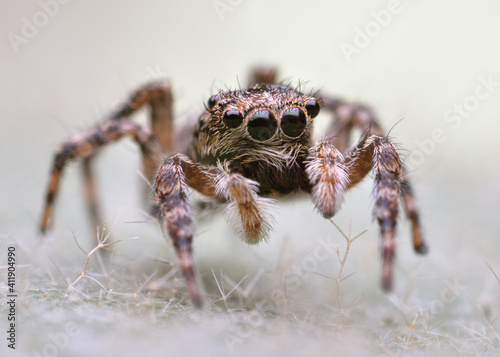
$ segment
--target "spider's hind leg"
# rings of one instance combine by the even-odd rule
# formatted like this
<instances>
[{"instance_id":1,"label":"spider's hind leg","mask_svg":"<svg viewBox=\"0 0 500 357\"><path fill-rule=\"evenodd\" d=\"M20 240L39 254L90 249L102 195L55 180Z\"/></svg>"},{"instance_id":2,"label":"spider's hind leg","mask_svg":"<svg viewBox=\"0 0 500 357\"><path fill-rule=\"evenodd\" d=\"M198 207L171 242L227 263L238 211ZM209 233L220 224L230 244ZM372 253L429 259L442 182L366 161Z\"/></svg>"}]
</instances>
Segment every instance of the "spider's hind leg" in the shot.
<instances>
[{"instance_id":1,"label":"spider's hind leg","mask_svg":"<svg viewBox=\"0 0 500 357\"><path fill-rule=\"evenodd\" d=\"M253 68L251 72L250 77L248 84L248 87L252 87L257 84L272 84L276 83L276 79L277 71L275 67L262 66L258 66Z\"/></svg>"},{"instance_id":2,"label":"spider's hind leg","mask_svg":"<svg viewBox=\"0 0 500 357\"><path fill-rule=\"evenodd\" d=\"M92 170L92 163L93 155L83 158L82 166L82 170L84 183L85 199L86 198L89 215L91 218L92 228L97 230L96 234L99 235L101 230L104 228L101 214L100 209L98 202L98 196L96 184Z\"/></svg>"},{"instance_id":3,"label":"spider's hind leg","mask_svg":"<svg viewBox=\"0 0 500 357\"><path fill-rule=\"evenodd\" d=\"M111 115L111 120L122 120L127 118L138 110L147 105L149 106L150 112L151 130L162 147L162 151L168 156L175 152L175 139L176 134L174 131L173 118L172 93L170 83L165 80L148 83L132 94L126 102ZM146 176L151 182L154 178L158 168L158 162L153 163L145 161L143 164Z\"/></svg>"},{"instance_id":4,"label":"spider's hind leg","mask_svg":"<svg viewBox=\"0 0 500 357\"><path fill-rule=\"evenodd\" d=\"M110 142L114 142L124 136L130 136L139 146L146 161L151 162L159 162L161 153L161 147L149 130L145 129L138 125L125 120L117 120L107 122L98 128L70 140L62 145L55 154L47 192L45 202L40 229L42 233L46 232L49 225L55 199L59 186L62 173L68 162L78 159L85 159L91 157L102 147ZM89 180L93 185L93 179Z\"/></svg>"},{"instance_id":5,"label":"spider's hind leg","mask_svg":"<svg viewBox=\"0 0 500 357\"><path fill-rule=\"evenodd\" d=\"M348 102L341 99L319 95L324 109L334 112L335 119L329 128L326 135L330 138L332 144L338 148L341 152L345 152L350 146L351 135L353 128L359 128L362 132L381 136L385 136L384 131L378 122L373 112L369 107L359 104Z\"/></svg>"},{"instance_id":6,"label":"spider's hind leg","mask_svg":"<svg viewBox=\"0 0 500 357\"><path fill-rule=\"evenodd\" d=\"M401 184L401 195L403 199L404 208L406 212L407 217L411 220L412 224L413 243L415 251L421 254L427 254L428 248L423 238L419 217L418 208L411 184L404 176Z\"/></svg>"},{"instance_id":7,"label":"spider's hind leg","mask_svg":"<svg viewBox=\"0 0 500 357\"><path fill-rule=\"evenodd\" d=\"M146 84L132 94L129 99L110 116L110 120L115 121L121 121L128 118L137 111L145 106L149 106L152 131L162 148L161 150L166 153L171 153L175 150L171 85L167 80L160 80ZM88 210L92 221L92 226L102 228L102 222L98 200L97 186L95 180L95 176L93 172L92 165L95 155L90 155L83 158L83 172L85 196L87 201ZM158 159L147 155L143 155L143 170L148 181L151 183L158 168L159 163ZM150 187L146 187L149 193Z\"/></svg>"}]
</instances>

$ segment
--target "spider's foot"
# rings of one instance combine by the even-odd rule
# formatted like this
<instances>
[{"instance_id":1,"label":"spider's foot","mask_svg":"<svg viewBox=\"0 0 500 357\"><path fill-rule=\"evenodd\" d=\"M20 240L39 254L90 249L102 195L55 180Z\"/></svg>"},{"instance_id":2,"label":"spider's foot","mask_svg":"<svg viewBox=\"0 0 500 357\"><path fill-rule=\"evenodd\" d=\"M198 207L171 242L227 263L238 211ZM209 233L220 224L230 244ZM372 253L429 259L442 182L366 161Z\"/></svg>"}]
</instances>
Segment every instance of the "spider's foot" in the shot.
<instances>
[{"instance_id":1,"label":"spider's foot","mask_svg":"<svg viewBox=\"0 0 500 357\"><path fill-rule=\"evenodd\" d=\"M414 247L415 252L419 253L420 254L427 254L428 252L428 247L425 243L421 243L420 245Z\"/></svg>"}]
</instances>

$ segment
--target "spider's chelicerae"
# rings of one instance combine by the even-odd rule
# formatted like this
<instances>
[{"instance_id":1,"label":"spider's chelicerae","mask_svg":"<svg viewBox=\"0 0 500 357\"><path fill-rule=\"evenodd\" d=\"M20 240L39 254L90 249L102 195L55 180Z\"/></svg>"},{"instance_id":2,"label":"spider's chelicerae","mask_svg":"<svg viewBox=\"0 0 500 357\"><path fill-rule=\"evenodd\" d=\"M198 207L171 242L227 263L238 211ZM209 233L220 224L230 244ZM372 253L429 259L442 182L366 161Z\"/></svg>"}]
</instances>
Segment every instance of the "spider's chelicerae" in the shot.
<instances>
[{"instance_id":1,"label":"spider's chelicerae","mask_svg":"<svg viewBox=\"0 0 500 357\"><path fill-rule=\"evenodd\" d=\"M219 203L227 205L227 212L243 239L250 244L256 244L270 234L272 219L269 212L273 197L280 197L298 191L310 194L315 207L326 218L332 217L340 207L345 191L357 184L372 170L374 181L374 216L380 224L383 263L382 272L382 286L384 290L391 290L396 238L395 232L401 198L412 225L414 249L423 254L427 249L421 234L416 203L410 185L403 173L401 160L394 145L389 141L370 110L366 107L322 95L307 95L287 85L275 83L276 70L260 68L254 71L249 89L222 91L208 99L204 112L195 123L176 130L173 125L171 86L168 82L157 82L144 86L132 95L128 102L99 127L64 143L57 152L54 159L41 226L42 233L47 230L62 171L69 160L83 159L87 194L95 222L98 222L95 189L89 162L98 149L125 136L131 137L139 146L143 155L144 173L154 183L155 209L164 229L172 240L193 304L200 307L202 300L195 278L192 256L193 220L188 194L188 187ZM313 123L321 108L331 111L335 119L323 139L317 142L312 141ZM150 106L152 130L129 121L129 116L145 105ZM355 126L366 133L363 139L352 148L348 147L350 132Z\"/></svg>"}]
</instances>

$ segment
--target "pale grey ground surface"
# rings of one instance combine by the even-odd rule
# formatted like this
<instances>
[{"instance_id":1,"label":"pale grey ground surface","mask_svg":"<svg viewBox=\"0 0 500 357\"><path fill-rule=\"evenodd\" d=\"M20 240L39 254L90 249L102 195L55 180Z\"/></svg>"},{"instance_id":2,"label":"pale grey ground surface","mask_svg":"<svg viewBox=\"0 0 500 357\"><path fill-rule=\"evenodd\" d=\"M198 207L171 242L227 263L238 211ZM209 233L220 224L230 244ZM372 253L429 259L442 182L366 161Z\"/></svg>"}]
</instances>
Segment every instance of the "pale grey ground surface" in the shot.
<instances>
[{"instance_id":1,"label":"pale grey ground surface","mask_svg":"<svg viewBox=\"0 0 500 357\"><path fill-rule=\"evenodd\" d=\"M482 80L500 81L499 3L487 0L479 7L465 1L402 1L386 26L348 61L340 46L344 43L352 45L358 28L363 31L389 3L380 0L365 6L332 1L327 9L322 2L200 1L180 5L152 0L131 6L122 2L72 1L61 7L34 36L14 50L8 37L11 32L22 35L23 17L31 19L42 9L35 0L21 4L1 3L0 62L0 164L3 173L0 182L0 355L85 356L91 355L128 356L143 354L175 356L220 355L500 355L500 285L486 263L500 275L498 216L500 209L498 150L500 91L498 85L476 92ZM112 235L114 253L102 264L92 255L87 274L101 283L81 279L68 294L68 285L80 276L87 256L77 248L72 231L84 249L91 250L94 237L83 203L78 165L69 165L57 204L54 229L43 244L36 233L52 152L60 142L93 126L132 90L149 79L167 76L173 80L179 119L198 113L207 97L218 89L244 82L250 65L263 62L277 65L285 78L305 81L308 88L320 89L372 105L387 129L403 119L391 133L409 164L431 253L423 258L412 253L408 222L401 220L394 292L385 296L378 287L380 268L377 226L371 222L371 179L349 193L335 222L354 235L369 230L352 245L343 276L356 272L341 283L341 313L335 281L339 270L336 248L343 254L346 242L332 224L317 215L308 199L278 204L276 229L269 242L250 248L236 239L220 214L198 220L194 256L205 293L206 307L194 312L187 299L169 244L141 211L147 209L141 197L138 150L127 140L103 151L96 164L108 225ZM13 245L17 248L17 351L7 349L6 248ZM220 18L213 6L219 3L234 4ZM243 281L224 302L213 274L227 295L239 281ZM455 106L465 104L472 109L456 119ZM436 130L442 130L438 140L430 141Z\"/></svg>"}]
</instances>

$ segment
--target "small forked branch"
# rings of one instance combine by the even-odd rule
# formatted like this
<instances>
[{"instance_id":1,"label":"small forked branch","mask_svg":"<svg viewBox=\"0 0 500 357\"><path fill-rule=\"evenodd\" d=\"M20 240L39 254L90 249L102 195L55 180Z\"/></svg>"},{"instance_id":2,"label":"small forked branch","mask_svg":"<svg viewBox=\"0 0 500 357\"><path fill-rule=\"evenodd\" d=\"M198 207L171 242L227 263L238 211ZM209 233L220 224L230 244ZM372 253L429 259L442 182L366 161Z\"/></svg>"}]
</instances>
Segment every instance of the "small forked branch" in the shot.
<instances>
[{"instance_id":1,"label":"small forked branch","mask_svg":"<svg viewBox=\"0 0 500 357\"><path fill-rule=\"evenodd\" d=\"M80 274L73 282L69 283L65 293L67 293L72 290L74 290L83 294L81 291L75 288L76 284L82 279L85 278L99 285L103 290L107 291L106 287L99 281L88 274L88 267L90 258L100 250L102 249L106 249L111 246L123 241L124 239L111 242L107 242L107 241L111 234L111 230L105 234L105 230L104 226L97 236L97 245L88 253L79 243L76 236L75 232L71 230L75 242L78 247L87 257L86 257L82 271ZM136 239L139 237L132 237L128 239Z\"/></svg>"},{"instance_id":2,"label":"small forked branch","mask_svg":"<svg viewBox=\"0 0 500 357\"><path fill-rule=\"evenodd\" d=\"M341 282L353 275L355 272L351 273L344 277L343 274L345 266L350 249L352 243L358 238L368 231L365 230L355 236L356 237L351 238L351 222L349 225L349 235L346 235L338 225L331 219L328 220L332 223L345 239L347 244L346 249L342 258L340 257L340 253L337 248L337 253L340 264L339 272L336 279L337 297L338 305L342 316L345 312L345 310L342 301L341 292L340 288Z\"/></svg>"}]
</instances>

